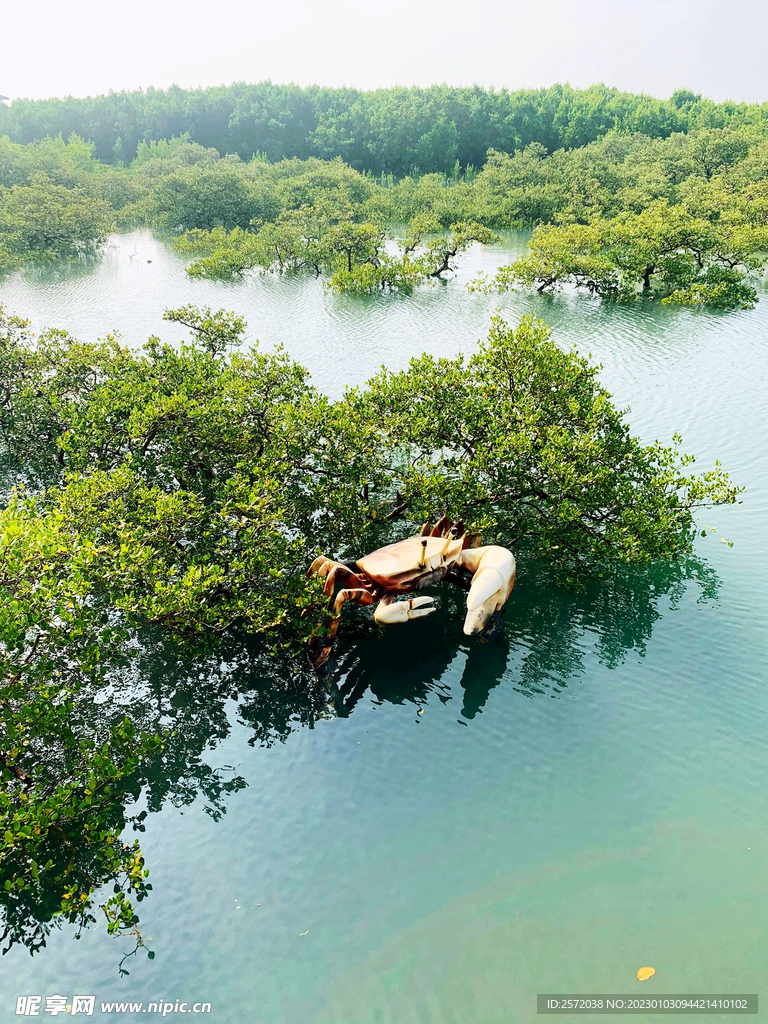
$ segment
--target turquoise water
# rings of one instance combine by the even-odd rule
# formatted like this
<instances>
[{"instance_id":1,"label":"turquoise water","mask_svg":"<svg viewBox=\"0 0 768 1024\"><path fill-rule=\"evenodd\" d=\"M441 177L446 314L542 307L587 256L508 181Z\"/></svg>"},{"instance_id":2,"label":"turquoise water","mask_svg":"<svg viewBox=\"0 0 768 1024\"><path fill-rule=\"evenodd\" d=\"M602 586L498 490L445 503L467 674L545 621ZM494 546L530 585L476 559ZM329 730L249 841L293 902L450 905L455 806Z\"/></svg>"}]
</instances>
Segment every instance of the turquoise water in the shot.
<instances>
[{"instance_id":1,"label":"turquoise water","mask_svg":"<svg viewBox=\"0 0 768 1024\"><path fill-rule=\"evenodd\" d=\"M14 1020L16 994L95 994L97 1000L209 1000L214 1024L505 1024L534 1021L537 992L611 993L759 992L766 1004L768 803L766 788L768 717L768 545L768 293L753 312L718 314L653 306L610 307L587 296L476 296L461 287L478 269L490 270L525 245L521 238L468 254L458 280L405 297L335 298L312 278L260 279L231 284L187 280L181 261L149 233L118 237L97 269L13 278L0 285L0 302L41 326L62 326L86 340L116 329L133 345L154 334L181 336L160 318L164 307L193 302L236 309L263 345L283 344L309 367L317 384L334 395L382 365L402 367L413 353L469 351L485 333L495 305L511 321L532 310L550 322L558 343L591 353L604 366L602 378L642 438L668 441L677 429L704 469L718 457L746 491L742 505L703 514L700 526L714 529L685 564L618 572L601 586L573 596L556 588L539 566L522 562L500 636L487 647L468 643L462 633L461 593L438 591L439 614L380 633L361 615L347 625L339 659L339 692L323 713L286 685L280 692L247 663L228 677L226 664L181 685L156 658L147 693L177 715L184 738L185 793L149 814L142 842L155 890L141 908L142 928L157 958L134 957L120 979L116 963L129 945L94 926L76 943L64 929L35 958L16 948L0 961L0 1020ZM197 757L231 781L222 816L207 814ZM657 976L640 986L634 973L647 964ZM111 1018L146 1021L144 1012Z\"/></svg>"}]
</instances>

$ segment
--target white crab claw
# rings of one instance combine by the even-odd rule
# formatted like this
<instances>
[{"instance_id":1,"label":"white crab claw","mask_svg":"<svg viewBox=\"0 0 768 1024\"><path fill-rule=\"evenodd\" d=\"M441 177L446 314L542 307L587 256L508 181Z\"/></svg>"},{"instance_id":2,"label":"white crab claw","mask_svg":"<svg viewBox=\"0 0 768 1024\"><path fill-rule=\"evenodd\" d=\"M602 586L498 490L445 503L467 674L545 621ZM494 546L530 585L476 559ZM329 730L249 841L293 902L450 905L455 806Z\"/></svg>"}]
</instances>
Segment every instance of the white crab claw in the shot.
<instances>
[{"instance_id":1,"label":"white crab claw","mask_svg":"<svg viewBox=\"0 0 768 1024\"><path fill-rule=\"evenodd\" d=\"M378 624L386 625L404 622L431 614L435 611L434 598L424 596L402 601L395 601L387 603L382 602L378 605L374 614L374 619Z\"/></svg>"},{"instance_id":2,"label":"white crab claw","mask_svg":"<svg viewBox=\"0 0 768 1024\"><path fill-rule=\"evenodd\" d=\"M429 615L436 611L434 599L430 597L418 597L402 603L410 605L408 613L408 619L413 619Z\"/></svg>"},{"instance_id":3,"label":"white crab claw","mask_svg":"<svg viewBox=\"0 0 768 1024\"><path fill-rule=\"evenodd\" d=\"M508 550L497 546L493 546L482 550L467 598L467 613L463 630L466 635L473 635L481 632L488 624L493 615L505 604L512 590L515 574L515 559Z\"/></svg>"},{"instance_id":4,"label":"white crab claw","mask_svg":"<svg viewBox=\"0 0 768 1024\"><path fill-rule=\"evenodd\" d=\"M481 568L474 578L467 599L467 611L473 611L501 592L504 587L504 581L498 570L494 567Z\"/></svg>"}]
</instances>

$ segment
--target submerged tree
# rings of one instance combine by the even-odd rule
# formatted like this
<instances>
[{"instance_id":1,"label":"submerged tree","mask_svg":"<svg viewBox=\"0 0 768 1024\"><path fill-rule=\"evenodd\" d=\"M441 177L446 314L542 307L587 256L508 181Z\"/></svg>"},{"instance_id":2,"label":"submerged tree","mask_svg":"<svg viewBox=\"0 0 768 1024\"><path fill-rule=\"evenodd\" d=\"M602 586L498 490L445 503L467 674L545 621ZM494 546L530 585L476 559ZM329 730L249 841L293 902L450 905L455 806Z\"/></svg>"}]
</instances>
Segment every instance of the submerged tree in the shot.
<instances>
[{"instance_id":1,"label":"submerged tree","mask_svg":"<svg viewBox=\"0 0 768 1024\"><path fill-rule=\"evenodd\" d=\"M732 109L719 127L712 127L713 107L702 100L663 108L647 98L631 109L607 113L615 100L599 89L577 95L567 90L554 93L551 130L537 140L520 121L510 153L499 148L495 130L472 143L484 146L476 162L480 171L453 156L443 171L424 174L406 167L377 179L341 161L273 152L220 154L185 135L142 143L131 167L101 164L94 159L93 146L76 136L38 141L25 146L0 137L0 263L7 269L34 262L94 253L110 224L146 224L185 233L175 241L178 251L195 256L190 275L227 279L254 269L278 271L307 269L339 292L412 291L415 286L447 275L469 241L489 242L496 228L535 228L529 257L501 269L491 286L504 288L516 281L547 289L567 280L612 298L628 298L640 291L653 292L670 302L740 309L753 303L757 294L747 276L762 265L766 228L768 152L763 121L741 123ZM414 156L435 144L436 135L452 138L453 118L441 115L412 138ZM398 165L408 156L390 148L390 141L380 143ZM322 116L323 151L333 128ZM693 118L686 133L674 121ZM664 131L652 129L661 114Z\"/></svg>"},{"instance_id":2,"label":"submerged tree","mask_svg":"<svg viewBox=\"0 0 768 1024\"><path fill-rule=\"evenodd\" d=\"M442 231L440 223L430 215L415 217L398 252L387 251L387 230L383 224L356 221L352 210L335 210L321 207L305 207L284 213L273 223L266 223L256 232L217 229L187 232L175 242L177 251L200 255L187 269L189 276L228 279L257 268L266 271L310 270L318 277L327 273L329 287L337 292L365 294L388 290L409 293L419 284L438 279L457 270L457 257L473 243L488 244L497 239L491 230L478 223L453 223L448 234Z\"/></svg>"},{"instance_id":3,"label":"submerged tree","mask_svg":"<svg viewBox=\"0 0 768 1024\"><path fill-rule=\"evenodd\" d=\"M55 184L43 172L33 175L30 185L15 185L8 189L0 189L0 270L12 270L25 264L49 263L62 259L69 260L95 254L105 239L112 221L112 215L106 203L87 194L84 190Z\"/></svg>"},{"instance_id":4,"label":"submerged tree","mask_svg":"<svg viewBox=\"0 0 768 1024\"><path fill-rule=\"evenodd\" d=\"M104 585L121 587L117 548L101 546L108 533L116 545L121 531L132 537L125 554L126 594L182 594L184 578L211 593L190 618L212 616L237 593L224 579L235 576L251 610L233 609L232 616L253 614L256 629L298 621L280 596L283 581L257 595L250 592L261 557L281 577L318 545L341 552L386 536L395 521L414 526L443 508L512 544L533 543L556 563L575 558L587 570L594 561L636 561L683 552L689 543L692 512L698 506L735 500L736 492L719 470L699 477L685 473L691 458L635 440L586 359L556 347L545 324L526 317L515 330L496 316L487 340L470 359L420 357L406 373L384 373L332 403L311 386L307 371L283 352L229 351L242 337L245 322L228 314L187 307L165 315L190 327L194 337L179 350L153 337L139 354L110 341L86 346L59 332L26 338L22 321L5 318L0 349L3 396L0 418L7 457L43 491L31 500L42 516L54 510L92 535L105 563ZM166 588L134 586L130 574L149 570L155 558L169 565L151 571L172 581ZM148 543L153 557L133 558ZM183 539L185 529L198 535L194 545Z\"/></svg>"},{"instance_id":5,"label":"submerged tree","mask_svg":"<svg viewBox=\"0 0 768 1024\"><path fill-rule=\"evenodd\" d=\"M595 218L588 224L549 225L537 227L529 244L529 253L508 266L500 267L493 279L479 279L473 287L505 289L517 283L536 286L539 292L569 282L609 299L632 300L640 293L661 294L663 302L684 305L706 305L718 308L751 308L758 297L755 288L749 283L748 273L765 266L768 230L764 224L751 222L738 210L725 208L723 215L714 220L692 214L683 205L671 206L661 199L639 213L624 212L611 219Z\"/></svg>"},{"instance_id":6,"label":"submerged tree","mask_svg":"<svg viewBox=\"0 0 768 1024\"><path fill-rule=\"evenodd\" d=\"M383 371L364 391L351 393L347 400L370 425L378 425L387 460L400 468L393 476L412 522L421 522L439 509L448 509L499 542L536 551L571 582L612 561L630 563L677 556L690 549L695 509L736 500L737 492L719 466L699 477L686 472L693 459L674 448L639 443L597 379L597 368L574 352L565 353L555 345L545 324L527 316L515 330L495 316L487 340L471 358L439 359L426 355L412 361L409 371L393 374Z\"/></svg>"}]
</instances>

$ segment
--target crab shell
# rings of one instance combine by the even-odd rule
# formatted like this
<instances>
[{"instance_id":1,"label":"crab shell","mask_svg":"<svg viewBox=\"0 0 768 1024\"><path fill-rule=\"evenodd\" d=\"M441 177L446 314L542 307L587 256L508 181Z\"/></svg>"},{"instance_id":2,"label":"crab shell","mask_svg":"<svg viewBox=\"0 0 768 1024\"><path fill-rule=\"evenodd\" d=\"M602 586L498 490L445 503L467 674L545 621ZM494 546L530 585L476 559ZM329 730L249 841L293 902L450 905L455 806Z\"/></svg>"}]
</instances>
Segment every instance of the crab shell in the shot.
<instances>
[{"instance_id":1,"label":"crab shell","mask_svg":"<svg viewBox=\"0 0 768 1024\"><path fill-rule=\"evenodd\" d=\"M373 582L389 592L406 593L424 589L444 579L448 572L458 561L463 549L463 538L451 539L446 548L446 537L409 537L376 550L358 560L356 564ZM424 547L426 541L425 566L419 566Z\"/></svg>"}]
</instances>

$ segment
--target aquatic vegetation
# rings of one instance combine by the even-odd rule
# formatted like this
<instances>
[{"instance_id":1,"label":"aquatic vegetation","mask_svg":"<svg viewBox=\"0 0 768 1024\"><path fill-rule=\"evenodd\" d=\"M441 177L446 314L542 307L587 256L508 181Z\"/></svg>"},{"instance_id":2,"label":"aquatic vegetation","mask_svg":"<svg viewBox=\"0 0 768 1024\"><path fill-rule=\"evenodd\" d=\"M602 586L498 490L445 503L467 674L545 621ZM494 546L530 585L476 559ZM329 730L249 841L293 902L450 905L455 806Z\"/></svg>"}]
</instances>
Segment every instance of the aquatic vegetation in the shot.
<instances>
[{"instance_id":1,"label":"aquatic vegetation","mask_svg":"<svg viewBox=\"0 0 768 1024\"><path fill-rule=\"evenodd\" d=\"M110 210L102 200L93 198L79 187L68 188L54 183L41 171L33 175L29 185L14 185L6 190L0 188L0 272L16 269L27 264L40 264L95 255L104 241L112 224Z\"/></svg>"},{"instance_id":2,"label":"aquatic vegetation","mask_svg":"<svg viewBox=\"0 0 768 1024\"><path fill-rule=\"evenodd\" d=\"M683 205L671 206L666 199L657 199L640 213L623 212L610 219L595 217L587 224L550 225L537 227L531 239L528 254L499 269L493 279L476 281L474 288L505 290L517 283L536 287L539 292L570 282L611 300L630 301L640 293L662 296L662 302L680 305L706 305L724 309L753 307L758 294L749 282L749 272L762 269L768 259L768 222L756 216L747 203L732 195L718 209L716 220L694 215Z\"/></svg>"}]
</instances>

